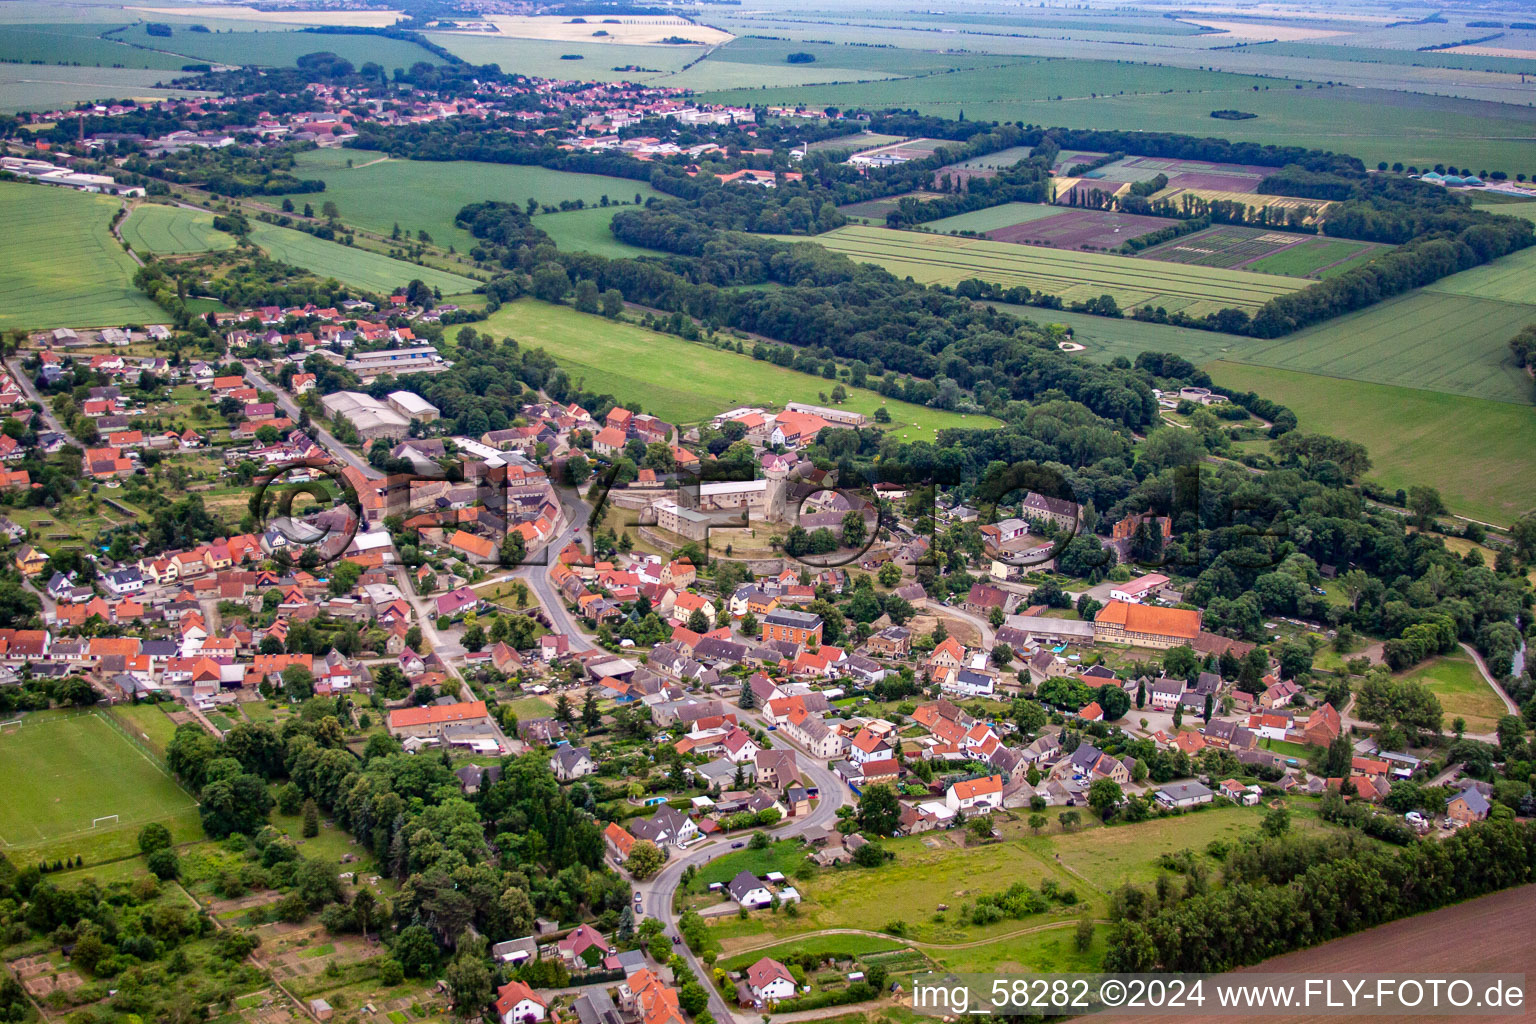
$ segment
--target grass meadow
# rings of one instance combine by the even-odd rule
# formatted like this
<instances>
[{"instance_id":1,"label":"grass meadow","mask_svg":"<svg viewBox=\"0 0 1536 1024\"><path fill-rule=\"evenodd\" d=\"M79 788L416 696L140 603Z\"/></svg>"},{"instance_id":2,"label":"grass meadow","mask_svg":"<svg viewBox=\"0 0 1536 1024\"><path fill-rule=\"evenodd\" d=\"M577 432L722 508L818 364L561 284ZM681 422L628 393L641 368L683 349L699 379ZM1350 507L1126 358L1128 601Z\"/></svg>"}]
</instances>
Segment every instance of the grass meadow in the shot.
<instances>
[{"instance_id":1,"label":"grass meadow","mask_svg":"<svg viewBox=\"0 0 1536 1024\"><path fill-rule=\"evenodd\" d=\"M591 207L582 210L566 211L538 215L534 220L534 225L548 234L562 252L585 252L612 258L624 258L645 255L657 255L654 251L623 242L614 237L609 226L617 210L613 208Z\"/></svg>"},{"instance_id":2,"label":"grass meadow","mask_svg":"<svg viewBox=\"0 0 1536 1024\"><path fill-rule=\"evenodd\" d=\"M37 329L58 327L119 326L131 322L155 322L162 314L131 282L136 266L112 236L108 227L119 200L49 186L0 183L0 217L8 227L0 236L0 327Z\"/></svg>"},{"instance_id":3,"label":"grass meadow","mask_svg":"<svg viewBox=\"0 0 1536 1024\"><path fill-rule=\"evenodd\" d=\"M526 298L503 306L478 328L498 338L510 336L526 347L543 348L589 390L611 393L620 401L677 424L697 423L732 407L748 404L782 405L789 401L822 402L820 395L833 387L831 382L740 354L576 311ZM851 388L845 407L869 415L882 404L890 410L894 422L886 428L909 440L932 440L938 428L994 428L999 422L988 417L949 412L886 399L873 391Z\"/></svg>"},{"instance_id":4,"label":"grass meadow","mask_svg":"<svg viewBox=\"0 0 1536 1024\"><path fill-rule=\"evenodd\" d=\"M54 63L178 71L189 61L174 54L136 48L100 35L114 26L95 23L64 23L0 24L0 60L7 62L31 63L35 61Z\"/></svg>"},{"instance_id":5,"label":"grass meadow","mask_svg":"<svg viewBox=\"0 0 1536 1024\"><path fill-rule=\"evenodd\" d=\"M139 251L160 254L186 254L228 249L236 245L234 236L213 228L213 213L157 204L146 203L132 207L130 215L119 227L123 239Z\"/></svg>"},{"instance_id":6,"label":"grass meadow","mask_svg":"<svg viewBox=\"0 0 1536 1024\"><path fill-rule=\"evenodd\" d=\"M924 226L936 232L965 231L986 232L1056 216L1069 211L1065 208L1046 204L1012 202L993 207L972 211L928 222Z\"/></svg>"},{"instance_id":7,"label":"grass meadow","mask_svg":"<svg viewBox=\"0 0 1536 1024\"><path fill-rule=\"evenodd\" d=\"M1459 651L1452 655L1435 658L1409 671L1403 677L1423 684L1438 696L1444 712L1443 729L1451 733L1453 720L1458 717L1464 718L1468 733L1492 733L1499 718L1508 712L1503 702L1482 677L1471 657L1464 652Z\"/></svg>"},{"instance_id":8,"label":"grass meadow","mask_svg":"<svg viewBox=\"0 0 1536 1024\"><path fill-rule=\"evenodd\" d=\"M1374 465L1367 477L1393 489L1419 484L1435 485L1453 513L1504 526L1536 507L1530 481L1536 478L1536 420L1529 406L1219 360L1204 365L1220 388L1255 391L1294 410L1302 430L1344 437L1365 444Z\"/></svg>"},{"instance_id":9,"label":"grass meadow","mask_svg":"<svg viewBox=\"0 0 1536 1024\"><path fill-rule=\"evenodd\" d=\"M920 283L954 285L967 278L981 278L1007 286L1022 285L1056 295L1069 302L1112 294L1123 309L1149 305L1199 316L1228 306L1253 311L1269 299L1298 289L1303 284L1295 279L1212 268L1165 263L1122 256L1052 249L1011 243L863 226L848 226L817 236L814 241L856 260L877 263L899 277L911 276Z\"/></svg>"},{"instance_id":10,"label":"grass meadow","mask_svg":"<svg viewBox=\"0 0 1536 1024\"><path fill-rule=\"evenodd\" d=\"M389 294L416 278L440 290L445 297L472 291L479 283L468 278L349 247L301 232L253 220L250 239L275 259L309 270L323 277L333 277L344 283L379 294Z\"/></svg>"},{"instance_id":11,"label":"grass meadow","mask_svg":"<svg viewBox=\"0 0 1536 1024\"><path fill-rule=\"evenodd\" d=\"M611 200L632 203L638 193L643 200L658 194L645 181L551 170L543 167L461 161L440 162L387 159L371 151L331 149L299 153L293 174L303 179L316 178L326 181L325 193L290 197L300 209L306 201L318 208L322 201L336 202L342 220L371 231L389 234L396 223L412 236L424 228L437 244L452 244L462 253L476 244L470 233L453 225L455 216L467 204L490 200L526 205L530 198L549 204L578 199L597 206L605 194ZM380 196L410 197L407 203L380 202ZM547 217L534 221L542 228Z\"/></svg>"},{"instance_id":12,"label":"grass meadow","mask_svg":"<svg viewBox=\"0 0 1536 1024\"><path fill-rule=\"evenodd\" d=\"M49 856L81 854L91 861L136 851L136 830L151 821L165 822L179 842L201 832L193 800L166 771L107 722L101 712L35 712L21 717L21 726L7 729L0 736L0 776L8 781L0 797L0 843L23 863L28 857L15 851L46 851ZM117 822L93 826L94 819L117 814Z\"/></svg>"}]
</instances>

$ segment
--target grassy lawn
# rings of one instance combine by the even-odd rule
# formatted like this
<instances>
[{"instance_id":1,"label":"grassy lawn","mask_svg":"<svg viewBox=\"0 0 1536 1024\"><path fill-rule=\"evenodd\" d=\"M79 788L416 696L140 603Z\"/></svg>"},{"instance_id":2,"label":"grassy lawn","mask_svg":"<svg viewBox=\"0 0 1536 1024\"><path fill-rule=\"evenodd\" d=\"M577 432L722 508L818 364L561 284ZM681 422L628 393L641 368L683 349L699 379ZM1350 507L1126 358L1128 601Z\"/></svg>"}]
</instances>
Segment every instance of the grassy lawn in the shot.
<instances>
[{"instance_id":1,"label":"grassy lawn","mask_svg":"<svg viewBox=\"0 0 1536 1024\"><path fill-rule=\"evenodd\" d=\"M520 721L553 715L554 704L539 697L525 697L509 701L501 702L501 705L510 708L511 712L516 715Z\"/></svg>"},{"instance_id":2,"label":"grassy lawn","mask_svg":"<svg viewBox=\"0 0 1536 1024\"><path fill-rule=\"evenodd\" d=\"M137 733L140 739L161 756L173 737L177 727L166 714L168 708L174 709L177 705L155 704L130 704L114 707L109 713L115 715L129 730Z\"/></svg>"},{"instance_id":3,"label":"grassy lawn","mask_svg":"<svg viewBox=\"0 0 1536 1024\"><path fill-rule=\"evenodd\" d=\"M1231 840L1258 829L1261 819L1260 810L1220 802L1198 812L1132 824L1087 828L1068 834L1054 832L1025 839L1022 844L1044 859L1059 855L1061 865L1078 880L1107 893L1125 882L1150 883L1161 873L1155 860L1161 852L1190 849L1200 853L1215 838ZM1096 820L1090 813L1084 813L1084 821Z\"/></svg>"},{"instance_id":4,"label":"grassy lawn","mask_svg":"<svg viewBox=\"0 0 1536 1024\"><path fill-rule=\"evenodd\" d=\"M785 840L774 843L762 850L745 849L725 855L710 862L697 873L691 888L697 891L705 891L710 883L727 883L743 870L748 870L759 877L775 871L791 876L807 857L805 847L797 840Z\"/></svg>"},{"instance_id":5,"label":"grassy lawn","mask_svg":"<svg viewBox=\"0 0 1536 1024\"><path fill-rule=\"evenodd\" d=\"M1302 430L1344 437L1366 444L1374 466L1368 477L1391 489L1422 483L1437 487L1451 511L1498 525L1510 524L1534 506L1529 482L1536 474L1536 419L1527 406L1220 361L1204 365L1219 387L1253 390L1294 410Z\"/></svg>"},{"instance_id":6,"label":"grassy lawn","mask_svg":"<svg viewBox=\"0 0 1536 1024\"><path fill-rule=\"evenodd\" d=\"M524 299L502 306L481 328L495 337L511 336L526 347L545 349L590 390L611 392L619 401L679 424L695 423L732 407L750 403L781 406L788 401L822 403L833 382L713 347L534 300ZM850 388L846 408L869 415L884 404L895 421L888 427L906 438L931 440L938 428L993 428L998 422L986 416L965 415L889 400L872 391Z\"/></svg>"},{"instance_id":7,"label":"grassy lawn","mask_svg":"<svg viewBox=\"0 0 1536 1024\"><path fill-rule=\"evenodd\" d=\"M909 948L899 939L859 935L828 935L824 936L811 936L786 942L723 960L722 965L728 970L738 970L764 956L780 958L803 952L814 953L836 952L851 955L877 953Z\"/></svg>"},{"instance_id":8,"label":"grassy lawn","mask_svg":"<svg viewBox=\"0 0 1536 1024\"><path fill-rule=\"evenodd\" d=\"M23 716L21 726L0 733L0 776L9 781L0 797L0 847L81 855L93 861L136 852L136 829L151 821L165 822L178 842L202 834L193 800L161 766L127 740L100 713L38 712ZM95 819L116 815L115 821L94 825Z\"/></svg>"},{"instance_id":9,"label":"grassy lawn","mask_svg":"<svg viewBox=\"0 0 1536 1024\"><path fill-rule=\"evenodd\" d=\"M345 246L313 236L301 231L253 221L250 238L273 258L378 294L386 295L404 287L410 280L419 279L447 296L470 292L479 283L468 278Z\"/></svg>"},{"instance_id":10,"label":"grassy lawn","mask_svg":"<svg viewBox=\"0 0 1536 1024\"><path fill-rule=\"evenodd\" d=\"M0 236L0 329L111 326L159 321L165 315L131 283L136 266L111 235L108 226L119 202L112 198L48 186L0 183L0 213L8 227Z\"/></svg>"},{"instance_id":11,"label":"grassy lawn","mask_svg":"<svg viewBox=\"0 0 1536 1024\"><path fill-rule=\"evenodd\" d=\"M1466 731L1474 733L1490 733L1507 710L1503 702L1482 677L1472 659L1463 651L1452 655L1435 658L1409 671L1403 677L1423 684L1433 691L1440 701L1444 712L1443 728L1450 732L1452 722L1457 716L1466 719Z\"/></svg>"},{"instance_id":12,"label":"grassy lawn","mask_svg":"<svg viewBox=\"0 0 1536 1024\"><path fill-rule=\"evenodd\" d=\"M1305 764L1309 755L1308 748L1301 744L1283 740L1264 739L1259 742L1260 748L1271 752L1280 757L1293 758Z\"/></svg>"}]
</instances>

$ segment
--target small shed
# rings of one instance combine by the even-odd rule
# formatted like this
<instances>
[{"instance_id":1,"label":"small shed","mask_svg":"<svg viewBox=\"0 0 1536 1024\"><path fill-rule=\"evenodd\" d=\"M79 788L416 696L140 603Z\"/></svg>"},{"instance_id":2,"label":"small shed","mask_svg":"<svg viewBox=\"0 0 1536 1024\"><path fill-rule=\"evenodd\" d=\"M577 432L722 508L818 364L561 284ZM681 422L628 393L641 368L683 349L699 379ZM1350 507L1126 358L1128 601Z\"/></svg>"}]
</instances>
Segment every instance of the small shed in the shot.
<instances>
[{"instance_id":1,"label":"small shed","mask_svg":"<svg viewBox=\"0 0 1536 1024\"><path fill-rule=\"evenodd\" d=\"M314 998L309 1001L309 1009L312 1015L319 1021L326 1021L330 1020L334 1012L332 1007L324 998Z\"/></svg>"}]
</instances>

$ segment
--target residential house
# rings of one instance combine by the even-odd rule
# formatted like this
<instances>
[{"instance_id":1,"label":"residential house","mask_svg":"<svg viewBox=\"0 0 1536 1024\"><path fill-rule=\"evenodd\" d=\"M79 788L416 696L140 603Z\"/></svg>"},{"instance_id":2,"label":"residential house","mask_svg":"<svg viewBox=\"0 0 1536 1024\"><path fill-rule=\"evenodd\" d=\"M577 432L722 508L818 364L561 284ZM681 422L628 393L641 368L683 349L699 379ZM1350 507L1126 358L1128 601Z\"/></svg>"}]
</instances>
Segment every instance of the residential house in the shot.
<instances>
[{"instance_id":1,"label":"residential house","mask_svg":"<svg viewBox=\"0 0 1536 1024\"><path fill-rule=\"evenodd\" d=\"M587 747L575 747L568 744L557 748L550 758L549 763L550 769L559 781L570 782L596 772L596 766Z\"/></svg>"},{"instance_id":2,"label":"residential house","mask_svg":"<svg viewBox=\"0 0 1536 1024\"><path fill-rule=\"evenodd\" d=\"M498 988L495 1008L497 1017L502 1024L534 1024L548 1017L548 1003L523 982L514 980Z\"/></svg>"},{"instance_id":3,"label":"residential house","mask_svg":"<svg viewBox=\"0 0 1536 1024\"><path fill-rule=\"evenodd\" d=\"M958 782L952 785L946 792L946 806L952 810L984 813L1001 807L1003 784L1001 775L991 775L982 778Z\"/></svg>"},{"instance_id":4,"label":"residential house","mask_svg":"<svg viewBox=\"0 0 1536 1024\"><path fill-rule=\"evenodd\" d=\"M761 1004L765 1005L790 998L796 993L797 988L792 975L786 966L777 961L765 956L746 969L746 982L756 1000Z\"/></svg>"}]
</instances>

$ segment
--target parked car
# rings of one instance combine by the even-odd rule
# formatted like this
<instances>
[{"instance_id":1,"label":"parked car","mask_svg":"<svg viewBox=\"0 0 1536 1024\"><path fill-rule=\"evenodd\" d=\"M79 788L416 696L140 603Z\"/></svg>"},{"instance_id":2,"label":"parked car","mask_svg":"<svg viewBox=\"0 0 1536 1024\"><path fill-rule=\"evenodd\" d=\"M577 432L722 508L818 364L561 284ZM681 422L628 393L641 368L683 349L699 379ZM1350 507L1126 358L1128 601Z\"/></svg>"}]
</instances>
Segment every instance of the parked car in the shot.
<instances>
[{"instance_id":1,"label":"parked car","mask_svg":"<svg viewBox=\"0 0 1536 1024\"><path fill-rule=\"evenodd\" d=\"M742 842L736 842L732 844L731 849L735 850L738 849L742 849L746 844Z\"/></svg>"}]
</instances>

